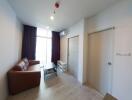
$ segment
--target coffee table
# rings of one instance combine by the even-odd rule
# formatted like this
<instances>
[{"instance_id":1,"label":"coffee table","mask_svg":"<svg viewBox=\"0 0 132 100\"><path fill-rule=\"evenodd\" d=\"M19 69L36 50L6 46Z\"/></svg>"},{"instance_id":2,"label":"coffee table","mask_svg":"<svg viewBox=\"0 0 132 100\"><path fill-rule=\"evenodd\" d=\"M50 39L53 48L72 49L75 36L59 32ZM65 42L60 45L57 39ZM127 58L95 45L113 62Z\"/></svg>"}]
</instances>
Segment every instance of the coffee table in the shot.
<instances>
[{"instance_id":1,"label":"coffee table","mask_svg":"<svg viewBox=\"0 0 132 100\"><path fill-rule=\"evenodd\" d=\"M57 65L56 65L53 63L49 63L45 65L44 68L44 80L46 80L46 77L52 74L55 74L57 77Z\"/></svg>"}]
</instances>

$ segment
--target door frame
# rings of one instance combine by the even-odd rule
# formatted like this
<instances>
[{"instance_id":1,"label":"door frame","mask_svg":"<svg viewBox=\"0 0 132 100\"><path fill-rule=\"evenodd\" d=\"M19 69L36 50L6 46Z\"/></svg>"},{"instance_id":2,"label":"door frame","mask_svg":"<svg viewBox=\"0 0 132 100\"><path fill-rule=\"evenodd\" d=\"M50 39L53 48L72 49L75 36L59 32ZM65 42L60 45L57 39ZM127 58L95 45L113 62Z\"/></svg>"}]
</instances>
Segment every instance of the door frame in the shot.
<instances>
[{"instance_id":1,"label":"door frame","mask_svg":"<svg viewBox=\"0 0 132 100\"><path fill-rule=\"evenodd\" d=\"M67 43L68 41L67 46L67 70L68 72L69 62L69 41L70 39L78 37L79 40L79 35L74 36L68 37Z\"/></svg>"},{"instance_id":2,"label":"door frame","mask_svg":"<svg viewBox=\"0 0 132 100\"><path fill-rule=\"evenodd\" d=\"M112 94L113 84L113 73L114 69L113 71L114 65L114 57L115 47L114 49L115 45L115 27L111 27L104 29L91 32L92 33L88 33L88 39L90 35L95 34L99 34L101 32L110 31L108 30L113 30L113 41L112 54L112 65L111 66L112 70L110 71L112 71L110 77L111 75L111 80L110 87L108 91L108 92ZM89 52L89 47L88 50ZM106 32L106 34L107 34L107 33ZM88 41L87 40L87 42L88 42Z\"/></svg>"}]
</instances>

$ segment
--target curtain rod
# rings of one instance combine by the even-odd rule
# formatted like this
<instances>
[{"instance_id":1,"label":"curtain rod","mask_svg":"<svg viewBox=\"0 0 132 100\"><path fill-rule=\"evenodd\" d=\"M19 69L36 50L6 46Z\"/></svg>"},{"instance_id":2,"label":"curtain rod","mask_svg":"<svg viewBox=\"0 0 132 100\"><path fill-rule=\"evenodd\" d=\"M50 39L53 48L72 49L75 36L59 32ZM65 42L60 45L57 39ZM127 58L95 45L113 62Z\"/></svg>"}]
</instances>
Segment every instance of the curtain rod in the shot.
<instances>
[{"instance_id":1,"label":"curtain rod","mask_svg":"<svg viewBox=\"0 0 132 100\"><path fill-rule=\"evenodd\" d=\"M53 37L49 37L41 36L35 36L31 38L38 38L36 37L42 38L46 38L51 39Z\"/></svg>"}]
</instances>

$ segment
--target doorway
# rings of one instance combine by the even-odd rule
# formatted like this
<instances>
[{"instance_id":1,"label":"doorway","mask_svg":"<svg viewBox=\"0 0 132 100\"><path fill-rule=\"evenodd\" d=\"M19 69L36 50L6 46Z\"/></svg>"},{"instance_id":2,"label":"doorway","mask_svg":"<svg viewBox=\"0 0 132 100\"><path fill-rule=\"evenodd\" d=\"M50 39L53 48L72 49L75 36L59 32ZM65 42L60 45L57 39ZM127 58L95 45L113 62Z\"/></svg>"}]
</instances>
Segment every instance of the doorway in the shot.
<instances>
[{"instance_id":1,"label":"doorway","mask_svg":"<svg viewBox=\"0 0 132 100\"><path fill-rule=\"evenodd\" d=\"M68 72L76 78L78 77L78 57L79 43L79 36L74 36L76 37L72 37L68 39Z\"/></svg>"},{"instance_id":2,"label":"doorway","mask_svg":"<svg viewBox=\"0 0 132 100\"><path fill-rule=\"evenodd\" d=\"M113 29L110 29L106 30L94 33L88 35L88 82L90 86L94 88L102 94L105 95L107 93L111 93L112 89L112 75L113 69L112 71L113 67L113 57L114 41L113 43L114 39L114 31Z\"/></svg>"}]
</instances>

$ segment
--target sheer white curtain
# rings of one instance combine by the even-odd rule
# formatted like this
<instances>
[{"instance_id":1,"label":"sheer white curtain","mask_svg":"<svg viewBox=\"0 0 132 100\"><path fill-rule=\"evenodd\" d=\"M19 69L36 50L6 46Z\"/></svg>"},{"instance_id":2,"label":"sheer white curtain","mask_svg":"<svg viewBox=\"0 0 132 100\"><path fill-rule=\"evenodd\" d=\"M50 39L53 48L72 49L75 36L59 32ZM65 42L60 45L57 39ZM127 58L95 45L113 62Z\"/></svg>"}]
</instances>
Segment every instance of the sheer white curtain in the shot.
<instances>
[{"instance_id":1,"label":"sheer white curtain","mask_svg":"<svg viewBox=\"0 0 132 100\"><path fill-rule=\"evenodd\" d=\"M52 39L52 34L50 30L46 30L41 28L37 28L37 36L36 51L36 60L39 60L42 65L46 65L46 64L51 62L51 56L52 45L52 41L51 37Z\"/></svg>"}]
</instances>

